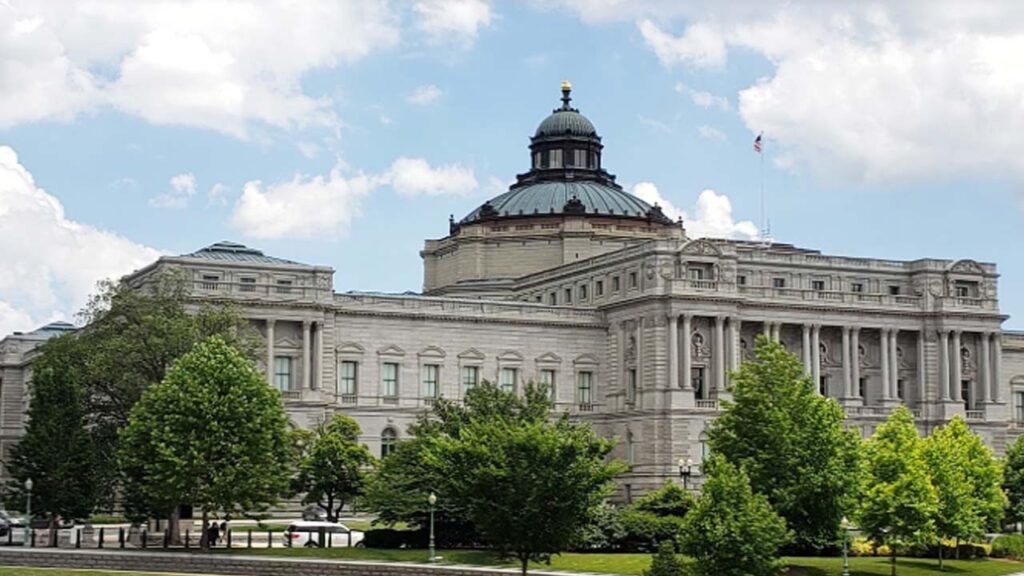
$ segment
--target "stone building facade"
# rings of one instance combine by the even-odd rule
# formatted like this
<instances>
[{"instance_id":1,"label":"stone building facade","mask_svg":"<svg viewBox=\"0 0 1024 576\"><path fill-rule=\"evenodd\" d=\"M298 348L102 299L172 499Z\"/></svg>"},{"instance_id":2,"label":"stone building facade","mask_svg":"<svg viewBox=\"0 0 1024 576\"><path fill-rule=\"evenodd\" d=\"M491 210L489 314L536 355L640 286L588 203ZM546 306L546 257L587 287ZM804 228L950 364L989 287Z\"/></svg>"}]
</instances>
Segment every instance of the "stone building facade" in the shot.
<instances>
[{"instance_id":1,"label":"stone building facade","mask_svg":"<svg viewBox=\"0 0 1024 576\"><path fill-rule=\"evenodd\" d=\"M556 409L591 423L599 433L618 439L616 455L633 466L621 479L620 497L627 499L678 474L678 461L692 459L698 483L706 430L729 395L729 373L750 356L757 334L778 340L800 357L821 392L844 406L850 426L866 436L899 404L910 406L924 434L959 414L999 452L1024 424L1024 334L1001 330L996 265L968 260L883 260L834 256L786 245L687 237L683 225L623 190L603 167L601 140L591 122L573 108L567 84L560 107L544 120L531 139L531 167L505 192L449 226L449 234L424 245L424 294L334 293L332 269L278 259L238 244L223 241L188 255L165 257L127 278L140 286L169 270L183 271L198 302L234 302L266 340L265 358L259 362L271 385L280 390L293 421L306 427L340 412L356 418L372 451L382 454L406 434L406 426L439 397L460 399L468 387L486 378L514 391L529 381L551 384ZM69 326L50 327L0 340L0 442L5 449L21 434L33 347Z\"/></svg>"}]
</instances>

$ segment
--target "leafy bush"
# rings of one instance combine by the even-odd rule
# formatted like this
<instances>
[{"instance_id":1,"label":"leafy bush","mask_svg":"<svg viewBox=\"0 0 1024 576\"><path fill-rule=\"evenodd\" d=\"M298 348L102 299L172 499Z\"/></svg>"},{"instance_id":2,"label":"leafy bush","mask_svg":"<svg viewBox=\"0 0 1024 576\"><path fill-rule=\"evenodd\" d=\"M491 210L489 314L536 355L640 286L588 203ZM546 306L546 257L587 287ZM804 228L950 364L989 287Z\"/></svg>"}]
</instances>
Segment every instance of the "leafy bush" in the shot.
<instances>
[{"instance_id":1,"label":"leafy bush","mask_svg":"<svg viewBox=\"0 0 1024 576\"><path fill-rule=\"evenodd\" d=\"M578 551L607 551L618 550L626 535L621 516L622 512L619 508L607 503L603 503L592 511L590 522L583 526L577 535L571 549Z\"/></svg>"},{"instance_id":2,"label":"leafy bush","mask_svg":"<svg viewBox=\"0 0 1024 576\"><path fill-rule=\"evenodd\" d=\"M623 511L621 515L621 521L623 536L619 543L619 550L633 552L653 552L657 550L661 543L668 541L677 546L679 545L683 527L683 518L672 516L659 517L652 513L629 508Z\"/></svg>"},{"instance_id":3,"label":"leafy bush","mask_svg":"<svg viewBox=\"0 0 1024 576\"><path fill-rule=\"evenodd\" d=\"M685 568L683 564L676 554L676 547L674 543L669 541L664 541L659 546L657 553L653 555L650 568L642 572L642 576L683 576Z\"/></svg>"},{"instance_id":4,"label":"leafy bush","mask_svg":"<svg viewBox=\"0 0 1024 576\"><path fill-rule=\"evenodd\" d=\"M1000 536L991 544L991 554L996 557L1003 558L1010 558L1020 560L1024 560L1024 535L1018 534L1010 534Z\"/></svg>"},{"instance_id":5,"label":"leafy bush","mask_svg":"<svg viewBox=\"0 0 1024 576\"><path fill-rule=\"evenodd\" d=\"M418 548L423 547L423 543L420 542L423 532L419 531L399 530L387 528L368 529L364 534L362 542L365 547L370 548L390 549L407 548Z\"/></svg>"},{"instance_id":6,"label":"leafy bush","mask_svg":"<svg viewBox=\"0 0 1024 576\"><path fill-rule=\"evenodd\" d=\"M675 517L682 518L693 507L695 500L692 494L671 480L667 480L661 487L640 497L632 506L636 510L653 514L659 517Z\"/></svg>"}]
</instances>

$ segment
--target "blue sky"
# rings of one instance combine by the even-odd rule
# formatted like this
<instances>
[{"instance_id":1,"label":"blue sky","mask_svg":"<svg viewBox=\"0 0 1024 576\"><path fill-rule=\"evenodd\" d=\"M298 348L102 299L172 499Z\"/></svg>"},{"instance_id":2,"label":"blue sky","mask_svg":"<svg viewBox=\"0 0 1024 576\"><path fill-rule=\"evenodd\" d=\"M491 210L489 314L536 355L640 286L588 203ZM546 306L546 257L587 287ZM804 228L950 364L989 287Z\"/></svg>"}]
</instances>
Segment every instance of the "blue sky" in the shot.
<instances>
[{"instance_id":1,"label":"blue sky","mask_svg":"<svg viewBox=\"0 0 1024 576\"><path fill-rule=\"evenodd\" d=\"M187 253L222 239L236 240L282 257L335 267L336 290L419 290L422 242L446 234L448 214L462 217L528 168L527 137L558 102L560 81L572 80L574 104L595 123L605 142L604 164L623 185L684 215L690 233L747 237L759 222L760 159L751 149L752 138L763 129L767 142L766 189L774 239L835 254L889 258L968 258L999 263L1001 307L1016 328L1024 317L1021 193L1024 74L1012 60L1024 47L1014 31L1023 22L1011 3L874 5L821 2L739 2L722 9L712 3L609 0L505 3L480 0L430 0L396 3L353 2L91 3L70 0L59 9L46 2L0 1L0 246L0 334L72 315L99 278L131 271L160 253Z\"/></svg>"}]
</instances>

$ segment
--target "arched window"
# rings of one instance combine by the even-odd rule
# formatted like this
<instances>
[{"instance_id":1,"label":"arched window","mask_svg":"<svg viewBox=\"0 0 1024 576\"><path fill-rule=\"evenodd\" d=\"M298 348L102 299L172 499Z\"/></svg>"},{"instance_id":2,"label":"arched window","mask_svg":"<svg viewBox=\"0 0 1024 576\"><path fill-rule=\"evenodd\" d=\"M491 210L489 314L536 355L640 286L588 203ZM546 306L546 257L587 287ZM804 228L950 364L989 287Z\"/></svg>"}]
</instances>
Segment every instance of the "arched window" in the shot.
<instances>
[{"instance_id":1,"label":"arched window","mask_svg":"<svg viewBox=\"0 0 1024 576\"><path fill-rule=\"evenodd\" d=\"M393 428L389 427L383 430L381 434L381 458L384 458L394 451L397 440L397 433Z\"/></svg>"}]
</instances>

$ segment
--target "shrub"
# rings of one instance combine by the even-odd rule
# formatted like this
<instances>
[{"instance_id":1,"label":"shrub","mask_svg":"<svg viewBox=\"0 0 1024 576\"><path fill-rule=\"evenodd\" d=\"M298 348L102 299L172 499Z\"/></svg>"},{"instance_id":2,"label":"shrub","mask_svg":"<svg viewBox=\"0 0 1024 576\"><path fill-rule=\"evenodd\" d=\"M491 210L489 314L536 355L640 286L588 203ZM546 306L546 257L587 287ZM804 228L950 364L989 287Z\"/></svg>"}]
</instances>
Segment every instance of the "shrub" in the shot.
<instances>
[{"instance_id":1,"label":"shrub","mask_svg":"<svg viewBox=\"0 0 1024 576\"><path fill-rule=\"evenodd\" d=\"M684 566L676 554L676 547L674 543L669 541L664 541L659 546L657 553L653 555L650 568L642 572L642 576L682 576L684 573Z\"/></svg>"},{"instance_id":2,"label":"shrub","mask_svg":"<svg viewBox=\"0 0 1024 576\"><path fill-rule=\"evenodd\" d=\"M626 535L621 517L622 513L620 509L608 503L603 503L593 510L590 522L581 528L571 548L578 551L610 551L619 549Z\"/></svg>"},{"instance_id":3,"label":"shrub","mask_svg":"<svg viewBox=\"0 0 1024 576\"><path fill-rule=\"evenodd\" d=\"M637 510L653 514L659 517L675 517L682 518L693 507L695 500L692 494L671 480L667 480L661 487L640 497L631 507Z\"/></svg>"},{"instance_id":4,"label":"shrub","mask_svg":"<svg viewBox=\"0 0 1024 576\"><path fill-rule=\"evenodd\" d=\"M399 530L387 528L377 528L368 530L364 533L364 537L362 541L363 545L368 548L394 549L403 548L418 548L422 547L421 542L422 531Z\"/></svg>"},{"instance_id":5,"label":"shrub","mask_svg":"<svg viewBox=\"0 0 1024 576\"><path fill-rule=\"evenodd\" d=\"M991 554L996 557L1005 558L1010 558L1020 560L1024 560L1024 535L1018 534L1001 535L991 544Z\"/></svg>"},{"instance_id":6,"label":"shrub","mask_svg":"<svg viewBox=\"0 0 1024 576\"><path fill-rule=\"evenodd\" d=\"M621 513L621 522L623 535L617 547L623 551L636 552L653 552L659 549L660 544L666 541L679 545L683 527L683 518L671 516L659 517L652 513L630 508Z\"/></svg>"}]
</instances>

